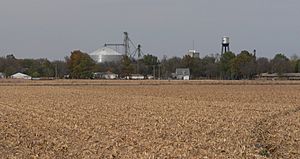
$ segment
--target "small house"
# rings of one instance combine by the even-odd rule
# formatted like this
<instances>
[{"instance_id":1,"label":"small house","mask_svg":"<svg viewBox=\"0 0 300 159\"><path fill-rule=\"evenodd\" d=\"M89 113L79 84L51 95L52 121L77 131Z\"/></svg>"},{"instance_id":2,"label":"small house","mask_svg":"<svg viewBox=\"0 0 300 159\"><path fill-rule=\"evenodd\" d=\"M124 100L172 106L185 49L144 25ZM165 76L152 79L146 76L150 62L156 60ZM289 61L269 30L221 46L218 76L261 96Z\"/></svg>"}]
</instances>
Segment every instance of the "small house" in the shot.
<instances>
[{"instance_id":1,"label":"small house","mask_svg":"<svg viewBox=\"0 0 300 159\"><path fill-rule=\"evenodd\" d=\"M177 68L176 70L175 77L176 75L176 79L181 80L190 80L190 69L188 68Z\"/></svg>"}]
</instances>

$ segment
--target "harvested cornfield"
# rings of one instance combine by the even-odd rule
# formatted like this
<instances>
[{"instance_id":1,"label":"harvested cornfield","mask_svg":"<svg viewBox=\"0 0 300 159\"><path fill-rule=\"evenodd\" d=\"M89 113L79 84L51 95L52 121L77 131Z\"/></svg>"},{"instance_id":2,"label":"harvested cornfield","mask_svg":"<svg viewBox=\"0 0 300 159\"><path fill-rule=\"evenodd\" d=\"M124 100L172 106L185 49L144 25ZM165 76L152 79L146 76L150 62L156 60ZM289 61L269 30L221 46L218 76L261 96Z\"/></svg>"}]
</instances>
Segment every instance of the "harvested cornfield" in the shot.
<instances>
[{"instance_id":1,"label":"harvested cornfield","mask_svg":"<svg viewBox=\"0 0 300 159\"><path fill-rule=\"evenodd\" d=\"M134 82L114 81L110 83L106 81L100 81L94 82L84 81L16 82L10 81L0 83L0 150L1 158L266 158L300 158L300 87L299 83L288 84L288 82L277 85L271 83L267 84L243 83L238 84L217 82L208 83L194 82L153 82L149 85L145 82Z\"/></svg>"}]
</instances>

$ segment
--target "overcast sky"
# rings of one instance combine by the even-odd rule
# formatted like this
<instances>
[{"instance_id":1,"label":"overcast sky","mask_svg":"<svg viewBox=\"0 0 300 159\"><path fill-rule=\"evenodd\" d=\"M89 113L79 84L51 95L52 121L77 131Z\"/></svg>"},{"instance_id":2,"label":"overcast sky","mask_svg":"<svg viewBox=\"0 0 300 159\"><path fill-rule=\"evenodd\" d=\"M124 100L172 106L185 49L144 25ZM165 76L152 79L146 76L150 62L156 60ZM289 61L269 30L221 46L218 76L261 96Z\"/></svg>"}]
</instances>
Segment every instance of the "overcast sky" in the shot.
<instances>
[{"instance_id":1,"label":"overcast sky","mask_svg":"<svg viewBox=\"0 0 300 159\"><path fill-rule=\"evenodd\" d=\"M195 49L200 51L202 57L208 54L221 52L221 36L230 36L232 52L238 53L245 49L251 51L256 48L258 56L273 57L275 53L281 52L289 56L296 54L300 55L300 0L295 0L0 0L0 57L12 53L18 58L37 58L62 59L73 50L79 49L88 53L102 47L105 42L122 42L124 30L129 32L130 38L136 43L142 44L144 52L153 54L161 58L163 55L172 56L182 56L188 49L192 49L194 39Z\"/></svg>"}]
</instances>

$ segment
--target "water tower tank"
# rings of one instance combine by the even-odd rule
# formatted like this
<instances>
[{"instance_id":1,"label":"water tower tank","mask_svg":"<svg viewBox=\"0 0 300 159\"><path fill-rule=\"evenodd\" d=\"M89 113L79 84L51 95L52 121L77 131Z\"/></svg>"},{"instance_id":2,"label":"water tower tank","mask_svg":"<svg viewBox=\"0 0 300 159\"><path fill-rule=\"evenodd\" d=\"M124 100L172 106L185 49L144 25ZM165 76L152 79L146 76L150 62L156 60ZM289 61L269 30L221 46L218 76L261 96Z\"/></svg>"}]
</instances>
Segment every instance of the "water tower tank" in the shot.
<instances>
[{"instance_id":1,"label":"water tower tank","mask_svg":"<svg viewBox=\"0 0 300 159\"><path fill-rule=\"evenodd\" d=\"M230 45L229 37L225 36L222 38L222 47L221 54L225 53L230 51L229 45Z\"/></svg>"},{"instance_id":2,"label":"water tower tank","mask_svg":"<svg viewBox=\"0 0 300 159\"><path fill-rule=\"evenodd\" d=\"M229 37L223 37L222 44L229 44Z\"/></svg>"}]
</instances>

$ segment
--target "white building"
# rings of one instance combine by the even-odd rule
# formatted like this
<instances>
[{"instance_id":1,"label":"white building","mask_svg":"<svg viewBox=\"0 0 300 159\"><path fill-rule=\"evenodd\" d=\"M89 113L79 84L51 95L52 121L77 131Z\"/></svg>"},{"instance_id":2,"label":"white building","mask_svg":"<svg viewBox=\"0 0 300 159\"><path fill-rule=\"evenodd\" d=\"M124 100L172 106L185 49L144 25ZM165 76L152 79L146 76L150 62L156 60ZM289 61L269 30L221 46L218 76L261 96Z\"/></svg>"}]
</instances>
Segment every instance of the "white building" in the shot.
<instances>
[{"instance_id":1,"label":"white building","mask_svg":"<svg viewBox=\"0 0 300 159\"><path fill-rule=\"evenodd\" d=\"M185 76L184 75L183 80L190 80L190 76Z\"/></svg>"},{"instance_id":2,"label":"white building","mask_svg":"<svg viewBox=\"0 0 300 159\"><path fill-rule=\"evenodd\" d=\"M28 75L21 73L17 73L11 76L12 79L24 79L28 80L32 79L32 77Z\"/></svg>"},{"instance_id":3,"label":"white building","mask_svg":"<svg viewBox=\"0 0 300 159\"><path fill-rule=\"evenodd\" d=\"M176 70L175 77L176 75L176 79L181 80L190 80L190 69L188 68L177 68Z\"/></svg>"},{"instance_id":4,"label":"white building","mask_svg":"<svg viewBox=\"0 0 300 159\"><path fill-rule=\"evenodd\" d=\"M0 73L0 79L5 78L5 74L1 72Z\"/></svg>"},{"instance_id":5,"label":"white building","mask_svg":"<svg viewBox=\"0 0 300 159\"><path fill-rule=\"evenodd\" d=\"M195 50L189 50L187 54L189 56L193 58L200 58L200 53Z\"/></svg>"},{"instance_id":6,"label":"white building","mask_svg":"<svg viewBox=\"0 0 300 159\"><path fill-rule=\"evenodd\" d=\"M119 75L111 72L97 72L95 73L94 74L94 78L97 79L118 79L119 76L117 76Z\"/></svg>"},{"instance_id":7,"label":"white building","mask_svg":"<svg viewBox=\"0 0 300 159\"><path fill-rule=\"evenodd\" d=\"M147 79L152 80L154 79L154 76L152 75L147 75Z\"/></svg>"},{"instance_id":8,"label":"white building","mask_svg":"<svg viewBox=\"0 0 300 159\"><path fill-rule=\"evenodd\" d=\"M108 73L104 75L104 78L107 79L117 79L118 77L118 75L113 73Z\"/></svg>"},{"instance_id":9,"label":"white building","mask_svg":"<svg viewBox=\"0 0 300 159\"><path fill-rule=\"evenodd\" d=\"M146 78L142 75L138 74L132 74L130 79L135 80L143 80Z\"/></svg>"}]
</instances>

